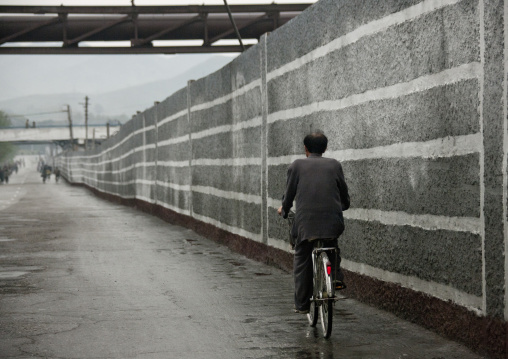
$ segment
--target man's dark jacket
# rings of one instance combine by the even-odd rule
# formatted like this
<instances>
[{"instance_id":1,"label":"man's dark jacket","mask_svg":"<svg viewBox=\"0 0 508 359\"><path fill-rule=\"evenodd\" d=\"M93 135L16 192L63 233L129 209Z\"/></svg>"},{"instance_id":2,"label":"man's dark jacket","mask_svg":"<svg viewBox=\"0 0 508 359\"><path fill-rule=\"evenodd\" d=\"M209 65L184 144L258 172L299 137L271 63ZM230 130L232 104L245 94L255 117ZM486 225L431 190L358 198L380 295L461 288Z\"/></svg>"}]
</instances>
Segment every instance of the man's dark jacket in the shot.
<instances>
[{"instance_id":1,"label":"man's dark jacket","mask_svg":"<svg viewBox=\"0 0 508 359\"><path fill-rule=\"evenodd\" d=\"M344 229L343 211L349 208L350 202L347 185L345 181L341 164L337 160L323 157L317 154L310 154L308 158L295 160L290 166L287 173L287 185L282 204L283 215L285 219L295 199L296 201L296 214L292 232L296 244L306 239L311 240L319 238L338 238Z\"/></svg>"}]
</instances>

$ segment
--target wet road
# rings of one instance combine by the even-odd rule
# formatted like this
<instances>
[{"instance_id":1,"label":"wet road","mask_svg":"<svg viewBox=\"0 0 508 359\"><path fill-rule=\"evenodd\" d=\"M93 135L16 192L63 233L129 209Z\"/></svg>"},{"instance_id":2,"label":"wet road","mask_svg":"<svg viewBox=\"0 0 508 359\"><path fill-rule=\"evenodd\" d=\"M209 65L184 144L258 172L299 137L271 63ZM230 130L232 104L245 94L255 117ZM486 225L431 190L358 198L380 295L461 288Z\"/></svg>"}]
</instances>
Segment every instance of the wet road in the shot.
<instances>
[{"instance_id":1,"label":"wet road","mask_svg":"<svg viewBox=\"0 0 508 359\"><path fill-rule=\"evenodd\" d=\"M9 185L0 185L0 358L240 358L349 358L392 358L459 359L480 358L463 347L386 313L345 298L338 302L333 333L330 340L321 339L319 330L309 327L304 316L292 313L292 278L290 274L245 258L184 228L174 226L144 213L99 199L85 189L51 181L44 184L33 169L25 169L12 177Z\"/></svg>"}]
</instances>

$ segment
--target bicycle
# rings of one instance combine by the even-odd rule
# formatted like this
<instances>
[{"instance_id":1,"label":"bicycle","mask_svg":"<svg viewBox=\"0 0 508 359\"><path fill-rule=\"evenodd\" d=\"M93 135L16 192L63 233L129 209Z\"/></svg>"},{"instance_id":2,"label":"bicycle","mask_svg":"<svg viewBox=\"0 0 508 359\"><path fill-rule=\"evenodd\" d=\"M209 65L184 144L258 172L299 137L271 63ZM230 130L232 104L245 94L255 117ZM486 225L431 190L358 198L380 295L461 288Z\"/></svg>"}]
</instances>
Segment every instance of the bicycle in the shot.
<instances>
[{"instance_id":1,"label":"bicycle","mask_svg":"<svg viewBox=\"0 0 508 359\"><path fill-rule=\"evenodd\" d=\"M329 258L329 255L336 257L334 263L337 263L337 247L325 247L326 239L317 239L314 244L314 248L312 252L313 272L313 295L310 301L310 308L307 316L310 326L316 327L319 315L324 338L329 338L332 331L334 308L334 303L337 299L335 292L336 286L343 286L343 282L333 279L337 277L337 266L332 269L332 263ZM288 215L289 233L290 246L294 249L294 239L291 234L291 230L294 220L295 213L291 211Z\"/></svg>"}]
</instances>

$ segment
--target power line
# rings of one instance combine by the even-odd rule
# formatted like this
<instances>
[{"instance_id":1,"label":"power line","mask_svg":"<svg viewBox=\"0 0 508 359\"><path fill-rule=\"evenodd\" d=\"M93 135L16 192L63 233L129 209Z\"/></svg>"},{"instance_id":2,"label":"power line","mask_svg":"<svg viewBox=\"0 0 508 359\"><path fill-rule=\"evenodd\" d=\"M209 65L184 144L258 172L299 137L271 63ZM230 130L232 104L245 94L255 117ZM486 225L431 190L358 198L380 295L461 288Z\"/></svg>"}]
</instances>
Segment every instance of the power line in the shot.
<instances>
[{"instance_id":1,"label":"power line","mask_svg":"<svg viewBox=\"0 0 508 359\"><path fill-rule=\"evenodd\" d=\"M29 114L15 115L10 115L9 113L8 117L18 117L35 116L42 115L53 114L58 113L67 112L67 110L61 110L59 111L48 112L40 113Z\"/></svg>"}]
</instances>

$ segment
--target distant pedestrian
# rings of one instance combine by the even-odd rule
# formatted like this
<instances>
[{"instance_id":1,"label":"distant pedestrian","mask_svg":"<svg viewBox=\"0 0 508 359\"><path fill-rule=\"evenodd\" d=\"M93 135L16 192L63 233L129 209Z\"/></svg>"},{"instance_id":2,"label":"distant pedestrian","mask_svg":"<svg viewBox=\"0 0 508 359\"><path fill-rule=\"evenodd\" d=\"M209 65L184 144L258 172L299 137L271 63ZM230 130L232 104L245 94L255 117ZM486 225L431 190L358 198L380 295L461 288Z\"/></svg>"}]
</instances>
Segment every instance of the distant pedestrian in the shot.
<instances>
[{"instance_id":1,"label":"distant pedestrian","mask_svg":"<svg viewBox=\"0 0 508 359\"><path fill-rule=\"evenodd\" d=\"M55 176L55 181L58 182L60 178L60 171L58 167L57 166L53 172Z\"/></svg>"}]
</instances>

